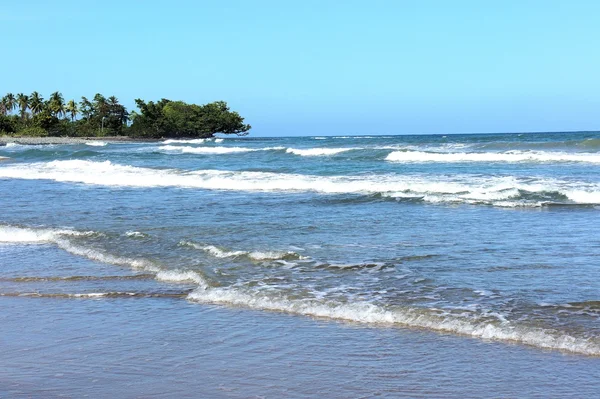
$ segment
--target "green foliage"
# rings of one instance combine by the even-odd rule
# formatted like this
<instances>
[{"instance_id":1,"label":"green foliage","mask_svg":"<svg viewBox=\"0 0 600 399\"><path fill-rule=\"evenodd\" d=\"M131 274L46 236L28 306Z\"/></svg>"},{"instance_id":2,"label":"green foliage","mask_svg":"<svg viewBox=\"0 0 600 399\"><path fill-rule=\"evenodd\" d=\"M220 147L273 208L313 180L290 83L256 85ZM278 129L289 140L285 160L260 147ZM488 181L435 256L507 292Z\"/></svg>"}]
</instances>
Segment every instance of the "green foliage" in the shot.
<instances>
[{"instance_id":1,"label":"green foliage","mask_svg":"<svg viewBox=\"0 0 600 399\"><path fill-rule=\"evenodd\" d=\"M44 129L38 126L33 126L31 127L27 127L23 129L18 132L20 136L21 136L44 137L50 135L47 133L49 132Z\"/></svg>"},{"instance_id":2,"label":"green foliage","mask_svg":"<svg viewBox=\"0 0 600 399\"><path fill-rule=\"evenodd\" d=\"M131 135L141 137L197 137L202 138L213 137L215 133L246 135L252 126L243 123L243 118L236 112L230 111L226 102L219 101L203 105L188 104L181 101L173 101L162 99L155 103L151 101L147 103L137 98L136 103L141 112L132 114L133 123L130 129Z\"/></svg>"},{"instance_id":3,"label":"green foliage","mask_svg":"<svg viewBox=\"0 0 600 399\"><path fill-rule=\"evenodd\" d=\"M16 117L14 116L10 116L0 115L0 135L7 135L14 134L17 130L17 124Z\"/></svg>"},{"instance_id":4,"label":"green foliage","mask_svg":"<svg viewBox=\"0 0 600 399\"><path fill-rule=\"evenodd\" d=\"M32 127L39 127L43 129L48 131L53 129L59 122L59 120L51 111L47 109L43 109L42 111L32 117L31 122Z\"/></svg>"},{"instance_id":5,"label":"green foliage","mask_svg":"<svg viewBox=\"0 0 600 399\"><path fill-rule=\"evenodd\" d=\"M211 137L216 133L246 135L251 127L243 123L244 119L236 112L230 110L226 102L219 101L202 105L190 104L180 101L172 101L165 99L155 102L146 102L140 99L135 100L139 112L134 111L131 115L115 96L105 97L97 92L91 101L83 96L79 104L73 100L66 101L60 92L53 92L45 102L39 93L34 91L31 95L20 93L16 95L9 93L0 99L0 133L7 134L45 136L111 136L128 135L144 138L175 137ZM127 125L131 119L131 126Z\"/></svg>"}]
</instances>

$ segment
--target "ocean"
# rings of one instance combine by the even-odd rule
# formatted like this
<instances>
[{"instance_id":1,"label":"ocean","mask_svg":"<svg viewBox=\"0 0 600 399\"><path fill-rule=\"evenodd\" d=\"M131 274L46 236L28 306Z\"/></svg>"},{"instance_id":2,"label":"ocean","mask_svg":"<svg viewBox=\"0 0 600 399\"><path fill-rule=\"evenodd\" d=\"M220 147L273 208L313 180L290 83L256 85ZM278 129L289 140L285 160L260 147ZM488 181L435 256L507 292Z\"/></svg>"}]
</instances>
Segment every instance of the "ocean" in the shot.
<instances>
[{"instance_id":1,"label":"ocean","mask_svg":"<svg viewBox=\"0 0 600 399\"><path fill-rule=\"evenodd\" d=\"M402 397L495 398L600 397L600 133L557 133L259 138L250 137L146 142L92 141L84 144L8 145L0 147L0 397L82 397L333 398Z\"/></svg>"}]
</instances>

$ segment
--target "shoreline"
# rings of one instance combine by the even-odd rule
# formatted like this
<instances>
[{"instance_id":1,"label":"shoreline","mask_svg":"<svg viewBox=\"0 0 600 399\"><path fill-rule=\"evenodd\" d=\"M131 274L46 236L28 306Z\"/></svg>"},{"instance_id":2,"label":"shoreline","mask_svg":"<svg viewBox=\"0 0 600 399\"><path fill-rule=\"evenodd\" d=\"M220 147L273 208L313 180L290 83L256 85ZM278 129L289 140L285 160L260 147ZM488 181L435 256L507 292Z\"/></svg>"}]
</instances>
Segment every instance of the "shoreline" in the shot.
<instances>
[{"instance_id":1,"label":"shoreline","mask_svg":"<svg viewBox=\"0 0 600 399\"><path fill-rule=\"evenodd\" d=\"M134 138L127 136L88 137L27 137L5 136L0 136L0 146L12 143L16 144L33 145L60 144L84 144L91 141L116 142L158 142L164 140L163 138L158 139L144 138Z\"/></svg>"}]
</instances>

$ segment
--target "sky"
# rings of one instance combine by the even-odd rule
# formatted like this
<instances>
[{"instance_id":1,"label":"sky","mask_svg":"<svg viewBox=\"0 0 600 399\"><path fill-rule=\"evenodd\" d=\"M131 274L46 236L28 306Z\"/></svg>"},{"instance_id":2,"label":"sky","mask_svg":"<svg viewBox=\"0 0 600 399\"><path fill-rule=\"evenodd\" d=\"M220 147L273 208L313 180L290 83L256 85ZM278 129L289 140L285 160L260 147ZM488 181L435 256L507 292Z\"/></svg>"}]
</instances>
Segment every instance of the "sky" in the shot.
<instances>
[{"instance_id":1,"label":"sky","mask_svg":"<svg viewBox=\"0 0 600 399\"><path fill-rule=\"evenodd\" d=\"M116 96L130 109L135 109L134 99L155 100L164 98L198 104L224 99L252 125L252 136L334 135L345 134L428 134L600 130L600 23L600 1L558 1L461 1L297 0L281 1L257 0L200 0L142 1L0 0L0 24L3 35L0 63L0 94L38 91L45 97L58 90L68 99L99 93Z\"/></svg>"}]
</instances>

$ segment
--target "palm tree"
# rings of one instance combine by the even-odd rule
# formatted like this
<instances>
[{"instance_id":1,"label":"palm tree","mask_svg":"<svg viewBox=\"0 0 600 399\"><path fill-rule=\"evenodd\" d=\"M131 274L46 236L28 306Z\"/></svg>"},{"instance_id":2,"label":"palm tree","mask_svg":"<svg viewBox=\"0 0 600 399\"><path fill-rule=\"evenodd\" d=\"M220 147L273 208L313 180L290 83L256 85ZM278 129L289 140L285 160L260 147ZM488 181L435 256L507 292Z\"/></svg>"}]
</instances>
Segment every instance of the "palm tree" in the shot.
<instances>
[{"instance_id":1,"label":"palm tree","mask_svg":"<svg viewBox=\"0 0 600 399\"><path fill-rule=\"evenodd\" d=\"M93 112L93 104L84 96L83 96L81 101L79 104L81 113L86 120L89 120Z\"/></svg>"},{"instance_id":2,"label":"palm tree","mask_svg":"<svg viewBox=\"0 0 600 399\"><path fill-rule=\"evenodd\" d=\"M119 103L118 99L114 96L110 96L108 99L108 104L111 106L115 106L119 104Z\"/></svg>"},{"instance_id":3,"label":"palm tree","mask_svg":"<svg viewBox=\"0 0 600 399\"><path fill-rule=\"evenodd\" d=\"M74 121L78 112L78 108L77 104L74 100L70 100L66 105L65 110L70 116L72 121Z\"/></svg>"},{"instance_id":4,"label":"palm tree","mask_svg":"<svg viewBox=\"0 0 600 399\"><path fill-rule=\"evenodd\" d=\"M58 117L64 116L65 112L65 105L63 95L59 92L53 92L50 96L48 103L51 113Z\"/></svg>"},{"instance_id":5,"label":"palm tree","mask_svg":"<svg viewBox=\"0 0 600 399\"><path fill-rule=\"evenodd\" d=\"M43 110L44 103L43 99L36 90L32 92L29 98L29 108L34 115L38 114L39 113Z\"/></svg>"},{"instance_id":6,"label":"palm tree","mask_svg":"<svg viewBox=\"0 0 600 399\"><path fill-rule=\"evenodd\" d=\"M7 112L6 102L6 98L4 97L3 96L0 100L0 115L7 115L8 111Z\"/></svg>"},{"instance_id":7,"label":"palm tree","mask_svg":"<svg viewBox=\"0 0 600 399\"><path fill-rule=\"evenodd\" d=\"M4 114L8 114L12 112L16 106L16 102L15 97L12 93L8 93L3 97L2 102L4 110Z\"/></svg>"},{"instance_id":8,"label":"palm tree","mask_svg":"<svg viewBox=\"0 0 600 399\"><path fill-rule=\"evenodd\" d=\"M29 105L29 96L22 93L18 93L16 97L16 103L17 103L20 110L21 119L23 120L26 118L28 105Z\"/></svg>"},{"instance_id":9,"label":"palm tree","mask_svg":"<svg viewBox=\"0 0 600 399\"><path fill-rule=\"evenodd\" d=\"M98 93L94 96L93 103L94 101L94 109L96 114L99 114L100 117L106 116L108 109L108 105L105 97Z\"/></svg>"}]
</instances>

